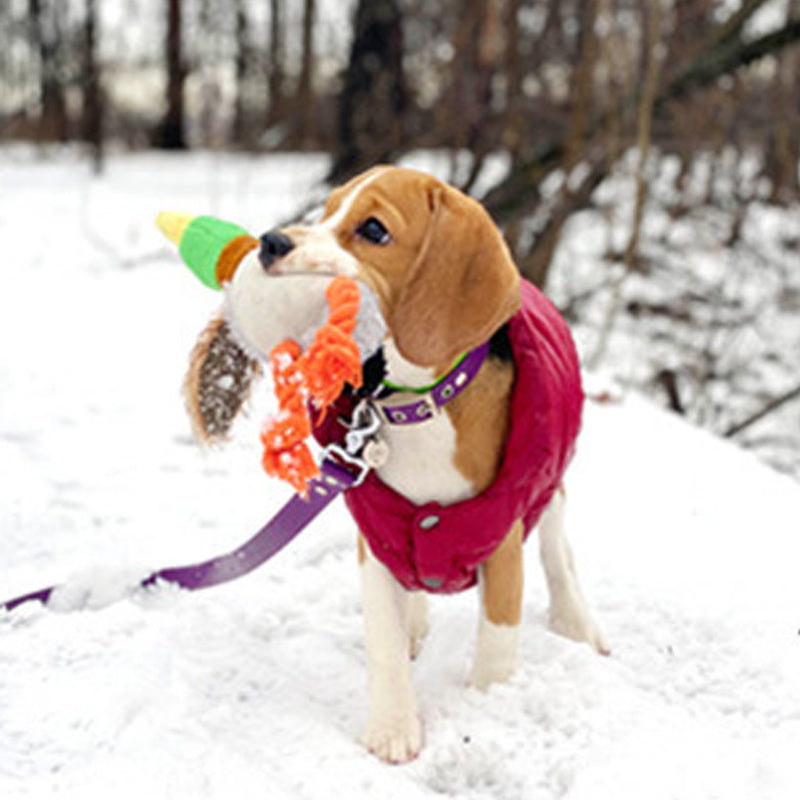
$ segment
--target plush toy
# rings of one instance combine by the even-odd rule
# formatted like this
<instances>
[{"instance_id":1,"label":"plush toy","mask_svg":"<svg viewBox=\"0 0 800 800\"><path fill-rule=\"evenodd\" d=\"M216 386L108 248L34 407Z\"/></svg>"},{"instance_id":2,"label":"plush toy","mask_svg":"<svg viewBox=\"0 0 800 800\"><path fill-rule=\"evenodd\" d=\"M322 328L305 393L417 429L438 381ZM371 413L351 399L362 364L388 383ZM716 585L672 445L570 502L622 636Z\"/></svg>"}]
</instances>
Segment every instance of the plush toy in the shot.
<instances>
[{"instance_id":1,"label":"plush toy","mask_svg":"<svg viewBox=\"0 0 800 800\"><path fill-rule=\"evenodd\" d=\"M342 276L307 273L270 275L258 258L259 241L237 225L213 217L164 212L157 217L158 228L177 245L183 261L206 286L226 292L226 307L205 329L194 348L184 386L187 407L196 434L205 443L223 440L249 395L254 380L260 373L262 360L270 364L279 411L266 421L261 437L264 448L263 465L268 474L287 480L298 492L305 493L308 480L318 475L318 468L306 442L311 432L309 405L322 416L348 384L357 389L362 383L362 365L381 345L386 330L375 294L364 284Z\"/></svg>"},{"instance_id":2,"label":"plush toy","mask_svg":"<svg viewBox=\"0 0 800 800\"><path fill-rule=\"evenodd\" d=\"M179 252L184 262L203 283L213 289L221 289L223 284L230 281L243 257L258 246L259 241L237 225L209 216L192 216L176 212L161 212L155 221L162 232L179 247Z\"/></svg>"}]
</instances>

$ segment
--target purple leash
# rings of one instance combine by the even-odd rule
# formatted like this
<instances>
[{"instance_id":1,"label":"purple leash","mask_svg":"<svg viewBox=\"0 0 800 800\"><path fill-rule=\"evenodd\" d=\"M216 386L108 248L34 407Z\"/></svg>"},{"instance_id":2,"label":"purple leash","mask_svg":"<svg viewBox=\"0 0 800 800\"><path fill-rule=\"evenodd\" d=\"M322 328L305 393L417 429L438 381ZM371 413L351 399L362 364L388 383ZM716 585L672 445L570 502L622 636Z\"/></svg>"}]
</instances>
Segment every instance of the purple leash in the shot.
<instances>
[{"instance_id":1,"label":"purple leash","mask_svg":"<svg viewBox=\"0 0 800 800\"><path fill-rule=\"evenodd\" d=\"M145 588L164 582L189 590L203 589L231 581L252 571L278 552L294 538L342 492L361 483L370 469L359 457L336 445L328 446L320 468L320 477L308 482L308 500L298 495L293 496L274 517L249 540L232 552L197 564L161 569L140 582L138 588ZM47 604L53 593L60 587L52 586L21 596L0 604L0 611L9 612L26 602L35 601ZM358 471L353 471L344 464L356 467ZM349 432L358 435L357 429Z\"/></svg>"},{"instance_id":2,"label":"purple leash","mask_svg":"<svg viewBox=\"0 0 800 800\"><path fill-rule=\"evenodd\" d=\"M370 456L370 446L384 421L393 425L404 425L425 422L467 387L477 374L488 354L490 346L486 343L469 352L462 362L431 390L414 402L395 406L363 401L354 410L344 445L331 444L326 448L320 468L320 477L309 482L307 500L297 494L249 540L232 552L197 564L161 569L140 582L136 588L142 589L164 582L189 590L203 589L231 581L254 570L284 547L341 493L362 483L371 468L378 465ZM9 612L26 602L37 601L46 604L60 587L52 586L0 603L0 612Z\"/></svg>"}]
</instances>

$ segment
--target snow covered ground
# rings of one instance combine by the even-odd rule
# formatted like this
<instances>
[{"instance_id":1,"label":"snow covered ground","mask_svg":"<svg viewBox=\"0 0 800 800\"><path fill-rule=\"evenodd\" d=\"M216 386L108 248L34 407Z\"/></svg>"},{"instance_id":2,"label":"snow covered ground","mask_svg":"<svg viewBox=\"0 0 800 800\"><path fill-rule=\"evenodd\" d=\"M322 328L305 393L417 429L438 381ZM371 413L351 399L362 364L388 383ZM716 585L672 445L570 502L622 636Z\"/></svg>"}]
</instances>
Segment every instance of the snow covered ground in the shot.
<instances>
[{"instance_id":1,"label":"snow covered ground","mask_svg":"<svg viewBox=\"0 0 800 800\"><path fill-rule=\"evenodd\" d=\"M800 537L800 488L744 453L631 396L617 403L589 404L578 456L569 474L569 527L587 594L613 646L611 659L549 634L544 627L545 596L534 545L529 547L522 668L514 681L482 695L465 687L476 619L474 594L434 599L431 635L415 668L427 743L417 762L389 768L366 754L357 741L367 710L353 525L338 505L263 569L234 584L195 594L168 591L127 599L100 610L57 614L32 604L0 618L0 798L349 798L404 798L624 800L795 800L800 794ZM267 401L265 388L228 449L204 452L192 444L179 395L189 347L218 300L193 279L159 238L151 220L162 207L225 215L258 231L283 218L325 167L317 159L136 156L112 159L108 176L96 182L70 160L36 164L19 151L0 151L0 229L5 273L0 306L0 598L5 599L94 565L142 569L184 563L233 549L262 524L288 493L260 472L257 430Z\"/></svg>"}]
</instances>

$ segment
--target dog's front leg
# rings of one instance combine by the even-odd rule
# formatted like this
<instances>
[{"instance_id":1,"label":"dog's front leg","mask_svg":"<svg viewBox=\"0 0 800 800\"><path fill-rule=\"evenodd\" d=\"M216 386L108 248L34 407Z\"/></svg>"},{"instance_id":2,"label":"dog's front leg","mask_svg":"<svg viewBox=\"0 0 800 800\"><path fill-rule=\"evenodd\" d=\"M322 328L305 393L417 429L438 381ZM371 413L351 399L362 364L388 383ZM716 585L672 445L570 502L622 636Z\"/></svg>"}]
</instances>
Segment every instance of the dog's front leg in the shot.
<instances>
[{"instance_id":1,"label":"dog's front leg","mask_svg":"<svg viewBox=\"0 0 800 800\"><path fill-rule=\"evenodd\" d=\"M517 665L522 601L523 579L522 547L523 539L522 523L516 522L497 549L480 568L481 611L473 670L469 684L481 690L486 690L491 684L508 680L513 674Z\"/></svg>"},{"instance_id":2,"label":"dog's front leg","mask_svg":"<svg viewBox=\"0 0 800 800\"><path fill-rule=\"evenodd\" d=\"M366 635L366 647L369 693L369 711L367 727L363 740L369 750L383 760L394 763L406 762L416 757L421 747L422 733L412 681L409 639L409 596L384 565L378 562L362 539L360 550L363 601Z\"/></svg>"}]
</instances>

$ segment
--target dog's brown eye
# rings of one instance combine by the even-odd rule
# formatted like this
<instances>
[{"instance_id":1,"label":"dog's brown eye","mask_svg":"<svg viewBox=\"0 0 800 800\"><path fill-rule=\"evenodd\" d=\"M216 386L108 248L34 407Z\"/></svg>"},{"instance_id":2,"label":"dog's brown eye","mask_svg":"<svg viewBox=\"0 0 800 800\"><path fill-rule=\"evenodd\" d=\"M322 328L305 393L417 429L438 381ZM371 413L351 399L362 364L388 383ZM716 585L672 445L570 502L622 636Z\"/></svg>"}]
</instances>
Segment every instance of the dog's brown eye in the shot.
<instances>
[{"instance_id":1,"label":"dog's brown eye","mask_svg":"<svg viewBox=\"0 0 800 800\"><path fill-rule=\"evenodd\" d=\"M384 245L389 243L391 239L391 235L384 225L379 220L374 217L370 217L360 225L356 230L357 235L371 244L380 245Z\"/></svg>"}]
</instances>

